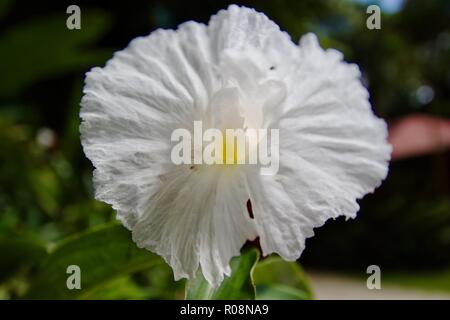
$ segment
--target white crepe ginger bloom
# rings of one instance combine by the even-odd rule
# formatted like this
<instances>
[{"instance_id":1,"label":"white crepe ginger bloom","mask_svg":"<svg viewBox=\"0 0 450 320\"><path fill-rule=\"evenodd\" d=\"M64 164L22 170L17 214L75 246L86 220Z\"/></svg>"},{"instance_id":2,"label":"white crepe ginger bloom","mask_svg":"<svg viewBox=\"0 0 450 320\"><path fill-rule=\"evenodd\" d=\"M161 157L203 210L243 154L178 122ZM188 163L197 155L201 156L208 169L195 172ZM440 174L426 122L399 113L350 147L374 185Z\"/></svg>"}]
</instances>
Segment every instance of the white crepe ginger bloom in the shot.
<instances>
[{"instance_id":1,"label":"white crepe ginger bloom","mask_svg":"<svg viewBox=\"0 0 450 320\"><path fill-rule=\"evenodd\" d=\"M356 200L373 191L387 175L391 149L387 141L387 125L373 114L368 98L368 93L361 83L359 67L344 62L342 54L334 49L322 50L314 34L303 35L298 46L268 18L252 9L233 5L211 17L208 25L194 22L183 23L175 30L157 30L147 36L134 39L127 48L119 52L102 68L94 68L87 73L81 112L81 134L84 151L95 167L94 180L96 198L112 205L123 224L131 230L133 239L138 245L162 256L173 269L175 279L194 277L199 267L210 285L218 285L230 271L229 260L238 254L245 241L259 237L263 255L276 253L286 260L297 260L305 247L305 239L314 235L313 228L323 225L327 219L342 216L354 218L359 208ZM258 165L176 165L171 160L171 133L178 128L192 129L194 121L203 121L204 126L235 128L279 128L279 172L275 175L259 175ZM254 214L250 216L247 207L249 200Z\"/></svg>"}]
</instances>

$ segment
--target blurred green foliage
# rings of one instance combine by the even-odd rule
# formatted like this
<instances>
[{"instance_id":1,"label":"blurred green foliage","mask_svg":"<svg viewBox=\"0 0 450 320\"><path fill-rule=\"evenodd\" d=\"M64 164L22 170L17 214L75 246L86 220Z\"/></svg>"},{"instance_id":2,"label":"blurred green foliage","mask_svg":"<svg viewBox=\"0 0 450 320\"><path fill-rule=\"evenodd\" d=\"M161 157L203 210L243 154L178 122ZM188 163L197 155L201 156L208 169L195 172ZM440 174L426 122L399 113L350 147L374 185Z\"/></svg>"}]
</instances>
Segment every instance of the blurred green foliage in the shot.
<instances>
[{"instance_id":1,"label":"blurred green foliage","mask_svg":"<svg viewBox=\"0 0 450 320\"><path fill-rule=\"evenodd\" d=\"M108 16L102 11L92 10L83 15L83 28L88 31L78 32L72 32L64 27L66 16L62 14L54 14L29 20L9 30L3 34L0 44L0 60L5 61L14 61L14 63L4 63L0 65L0 74L8 76L8 81L3 82L0 90L0 95L14 95L23 88L42 79L59 76L74 70L88 67L94 63L102 64L110 54L109 50L100 49L92 50L86 50L82 47L97 40L107 26Z\"/></svg>"},{"instance_id":2,"label":"blurred green foliage","mask_svg":"<svg viewBox=\"0 0 450 320\"><path fill-rule=\"evenodd\" d=\"M116 299L184 298L183 283L174 283L170 268L156 257L133 246L128 231L117 225L99 226L114 220L115 213L110 207L93 199L91 164L84 157L79 140L79 102L81 98L84 74L91 67L104 64L116 50L123 48L134 37L147 34L158 27L174 28L179 23L189 20L207 22L210 15L227 6L227 1L151 1L105 5L100 1L79 1L82 12L82 30L69 30L65 27L66 9L70 3L65 1L42 3L0 0L0 299L28 297ZM371 101L377 113L390 121L402 116L417 112L450 118L450 2L443 0L421 1L406 1L398 13L383 13L381 30L366 30L366 6L357 1L325 0L248 1L240 2L264 12L290 34L295 42L303 34L311 31L317 33L323 46L337 48L343 52L347 61L358 63L371 94ZM317 231L318 236L308 240L302 262L307 265L336 269L341 268L364 270L367 265L374 263L394 271L423 269L432 274L434 269L448 269L450 265L450 185L449 152L393 163L388 180L377 192L361 201L361 210L358 219L349 222L333 221ZM256 297L311 298L311 293L300 267L271 259L260 262L255 270ZM67 273L54 269L66 264L74 260L87 268L86 291L82 294L59 289ZM428 101L421 100L417 90L424 86L432 87L433 97Z\"/></svg>"}]
</instances>

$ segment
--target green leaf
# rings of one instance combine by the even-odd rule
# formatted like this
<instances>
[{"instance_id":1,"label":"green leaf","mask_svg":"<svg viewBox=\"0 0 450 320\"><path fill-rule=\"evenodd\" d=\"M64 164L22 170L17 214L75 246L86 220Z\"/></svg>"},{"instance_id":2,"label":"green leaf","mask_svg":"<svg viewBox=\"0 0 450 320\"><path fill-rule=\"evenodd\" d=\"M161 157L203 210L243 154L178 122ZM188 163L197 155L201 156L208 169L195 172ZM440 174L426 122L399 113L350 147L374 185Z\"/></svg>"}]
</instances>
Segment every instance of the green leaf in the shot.
<instances>
[{"instance_id":1,"label":"green leaf","mask_svg":"<svg viewBox=\"0 0 450 320\"><path fill-rule=\"evenodd\" d=\"M288 262L283 260L277 256L272 256L258 263L253 272L253 278L256 288L256 299L261 300L265 299L268 300L285 300L287 299L302 300L312 299L313 295L309 282L305 274L300 265L296 262Z\"/></svg>"},{"instance_id":2,"label":"green leaf","mask_svg":"<svg viewBox=\"0 0 450 320\"><path fill-rule=\"evenodd\" d=\"M196 278L187 283L186 295L186 299L191 300L233 300L237 299L246 300L253 300L255 297L255 288L251 277L252 271L256 264L259 258L259 253L256 248L243 250L240 256L233 258L230 264L232 271L230 277L226 277L218 288L211 287L199 270Z\"/></svg>"},{"instance_id":3,"label":"green leaf","mask_svg":"<svg viewBox=\"0 0 450 320\"><path fill-rule=\"evenodd\" d=\"M94 289L82 296L83 299L96 300L123 300L127 299L140 300L146 298L145 292L142 291L134 281L131 280L129 276L118 278L106 283L105 284Z\"/></svg>"},{"instance_id":4,"label":"green leaf","mask_svg":"<svg viewBox=\"0 0 450 320\"><path fill-rule=\"evenodd\" d=\"M94 289L87 294L82 296L81 299L110 300L120 299L147 300L151 299L164 300L184 299L185 281L179 281L175 282L173 279L173 273L171 268L167 263L162 263L152 267L147 270L134 275L130 275L116 279Z\"/></svg>"},{"instance_id":5,"label":"green leaf","mask_svg":"<svg viewBox=\"0 0 450 320\"><path fill-rule=\"evenodd\" d=\"M70 299L79 298L84 295L88 295L90 291L108 282L134 272L147 269L163 262L161 258L143 249L139 249L131 239L130 232L116 222L91 231L81 234L66 240L57 246L43 262L36 277L32 280L31 287L26 297L32 299ZM67 267L71 265L78 265L81 270L81 289L68 290L66 283L67 279L70 275L66 273Z\"/></svg>"},{"instance_id":6,"label":"green leaf","mask_svg":"<svg viewBox=\"0 0 450 320\"><path fill-rule=\"evenodd\" d=\"M292 287L280 284L273 284L271 285L258 285L256 291L257 289L256 299L259 300L310 300L312 296L308 292Z\"/></svg>"},{"instance_id":7,"label":"green leaf","mask_svg":"<svg viewBox=\"0 0 450 320\"><path fill-rule=\"evenodd\" d=\"M1 283L25 267L30 267L39 264L47 255L46 246L32 239L24 238L0 238L0 282Z\"/></svg>"}]
</instances>

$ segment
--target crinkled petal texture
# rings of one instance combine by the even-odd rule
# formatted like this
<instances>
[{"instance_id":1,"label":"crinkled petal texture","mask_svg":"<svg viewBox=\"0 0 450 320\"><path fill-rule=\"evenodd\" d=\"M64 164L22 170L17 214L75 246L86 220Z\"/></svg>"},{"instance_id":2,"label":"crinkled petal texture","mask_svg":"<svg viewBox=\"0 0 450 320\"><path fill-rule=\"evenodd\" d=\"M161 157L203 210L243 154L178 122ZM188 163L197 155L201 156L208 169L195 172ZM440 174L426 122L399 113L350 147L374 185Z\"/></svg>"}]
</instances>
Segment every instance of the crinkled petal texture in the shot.
<instances>
[{"instance_id":1,"label":"crinkled petal texture","mask_svg":"<svg viewBox=\"0 0 450 320\"><path fill-rule=\"evenodd\" d=\"M360 72L356 66L343 62L340 52L321 49L314 34L303 36L298 46L266 16L251 9L232 5L211 18L208 25L191 22L184 23L176 30L158 30L145 37L134 39L127 48L115 54L104 68L94 68L87 74L81 113L81 129L84 151L95 167L94 178L96 198L112 205L124 225L131 230L137 244L161 255L173 267L175 279L193 277L200 266L205 278L213 285L218 285L230 271L229 262L232 257L238 255L243 244L259 236L263 254L277 253L287 260L297 259L304 248L306 238L313 235L313 228L322 225L327 219L339 216L354 217L358 209L357 199L374 190L386 176L391 149L386 140L386 124L374 115L368 101L368 94L360 81ZM171 135L174 129L183 128L192 131L195 120L203 121L204 128L223 126L229 127L278 128L280 132L280 166L277 175L261 176L257 165L174 165L171 160ZM252 205L253 217L246 211L249 199Z\"/></svg>"}]
</instances>

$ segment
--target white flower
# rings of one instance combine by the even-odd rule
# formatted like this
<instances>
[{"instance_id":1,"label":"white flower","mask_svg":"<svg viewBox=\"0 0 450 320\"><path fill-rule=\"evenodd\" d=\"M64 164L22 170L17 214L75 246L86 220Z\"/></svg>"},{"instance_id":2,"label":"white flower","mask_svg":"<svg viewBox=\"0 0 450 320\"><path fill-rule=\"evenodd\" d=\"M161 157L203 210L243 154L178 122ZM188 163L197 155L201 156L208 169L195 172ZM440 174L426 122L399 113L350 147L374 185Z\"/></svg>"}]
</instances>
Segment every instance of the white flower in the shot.
<instances>
[{"instance_id":1,"label":"white flower","mask_svg":"<svg viewBox=\"0 0 450 320\"><path fill-rule=\"evenodd\" d=\"M276 253L287 260L298 259L305 246L305 238L313 236L313 228L323 225L327 219L342 216L354 218L359 208L357 200L375 189L387 175L391 148L387 141L386 123L374 115L368 100L368 93L360 81L360 72L357 66L343 62L341 53L335 50L322 50L314 34L306 34L296 46L287 34L263 14L247 8L232 5L211 18L208 25L192 22L181 24L177 30L158 30L147 36L134 39L127 48L119 52L102 68L94 68L87 74L81 113L82 145L87 156L95 165L94 180L97 199L111 204L139 247L144 247L162 256L173 268L175 279L193 278L200 265L205 278L213 285L219 284L230 271L229 262L247 240L259 237L263 255ZM173 164L170 159L172 130L179 128L191 129L196 119L211 127L280 128L280 168L275 176L260 176L257 165L210 165L194 166ZM250 199L254 217L250 217L246 204Z\"/></svg>"}]
</instances>

